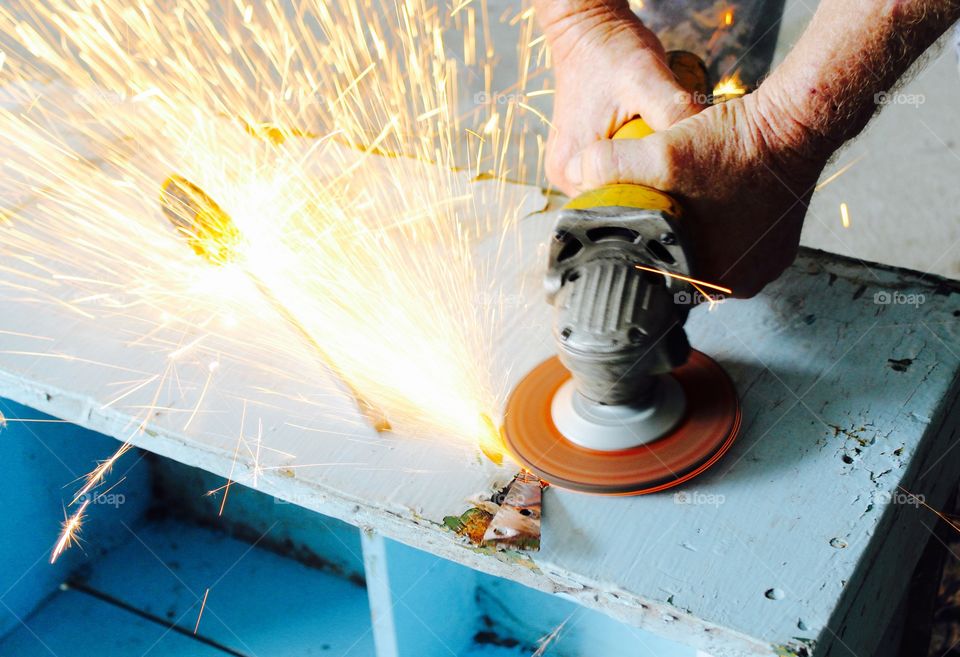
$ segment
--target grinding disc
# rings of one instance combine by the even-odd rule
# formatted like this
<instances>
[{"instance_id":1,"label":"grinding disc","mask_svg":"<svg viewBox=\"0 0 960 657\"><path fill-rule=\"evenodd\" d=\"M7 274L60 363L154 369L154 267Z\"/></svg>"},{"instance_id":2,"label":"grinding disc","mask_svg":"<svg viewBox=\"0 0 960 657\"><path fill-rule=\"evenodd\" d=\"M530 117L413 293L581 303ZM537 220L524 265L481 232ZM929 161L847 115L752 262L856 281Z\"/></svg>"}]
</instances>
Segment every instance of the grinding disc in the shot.
<instances>
[{"instance_id":1,"label":"grinding disc","mask_svg":"<svg viewBox=\"0 0 960 657\"><path fill-rule=\"evenodd\" d=\"M581 447L566 439L556 427L551 412L551 404L558 390L572 376L555 357L538 366L519 383L508 401L504 427L505 441L509 451L520 464L550 484L578 491L610 495L637 495L660 491L687 481L709 468L725 453L736 437L740 424L740 406L732 381L717 363L701 352L692 351L687 363L672 372L686 396L686 411L679 423L662 438L629 449L602 451Z\"/></svg>"}]
</instances>

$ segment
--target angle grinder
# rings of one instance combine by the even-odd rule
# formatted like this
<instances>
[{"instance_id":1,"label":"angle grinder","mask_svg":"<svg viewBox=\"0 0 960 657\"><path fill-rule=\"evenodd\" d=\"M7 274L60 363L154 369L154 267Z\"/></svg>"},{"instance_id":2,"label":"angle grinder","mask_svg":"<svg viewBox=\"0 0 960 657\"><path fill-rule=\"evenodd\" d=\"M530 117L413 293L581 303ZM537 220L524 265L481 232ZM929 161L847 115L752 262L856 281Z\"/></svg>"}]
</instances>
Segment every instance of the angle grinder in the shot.
<instances>
[{"instance_id":1,"label":"angle grinder","mask_svg":"<svg viewBox=\"0 0 960 657\"><path fill-rule=\"evenodd\" d=\"M520 464L550 484L585 492L613 495L647 494L675 486L705 471L727 451L740 429L740 410L736 391L729 377L715 361L690 347L683 325L700 288L681 207L671 196L652 188L631 184L613 184L579 195L558 211L545 279L547 299L554 307L554 334L558 355L538 366L517 385L508 402L503 433L508 449ZM706 69L695 54L672 51L667 60L683 86L693 92L708 93ZM653 131L638 117L617 131L613 139L646 137Z\"/></svg>"}]
</instances>

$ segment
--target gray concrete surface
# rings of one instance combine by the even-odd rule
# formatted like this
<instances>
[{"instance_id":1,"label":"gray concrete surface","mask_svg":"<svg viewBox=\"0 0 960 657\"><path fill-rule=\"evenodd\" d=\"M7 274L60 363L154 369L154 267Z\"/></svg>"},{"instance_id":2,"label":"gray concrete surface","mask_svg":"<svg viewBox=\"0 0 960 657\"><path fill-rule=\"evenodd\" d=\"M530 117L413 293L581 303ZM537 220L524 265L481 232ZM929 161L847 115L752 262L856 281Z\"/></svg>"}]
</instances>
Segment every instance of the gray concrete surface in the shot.
<instances>
[{"instance_id":1,"label":"gray concrete surface","mask_svg":"<svg viewBox=\"0 0 960 657\"><path fill-rule=\"evenodd\" d=\"M928 52L926 65L913 72L888 99L865 132L842 149L826 169L822 181L853 161L854 165L815 194L803 232L802 244L869 261L876 261L960 279L960 97L960 78L955 51L948 39ZM775 58L780 62L804 29L817 3L811 0L788 0ZM841 225L839 203L848 203L851 226L845 230Z\"/></svg>"}]
</instances>

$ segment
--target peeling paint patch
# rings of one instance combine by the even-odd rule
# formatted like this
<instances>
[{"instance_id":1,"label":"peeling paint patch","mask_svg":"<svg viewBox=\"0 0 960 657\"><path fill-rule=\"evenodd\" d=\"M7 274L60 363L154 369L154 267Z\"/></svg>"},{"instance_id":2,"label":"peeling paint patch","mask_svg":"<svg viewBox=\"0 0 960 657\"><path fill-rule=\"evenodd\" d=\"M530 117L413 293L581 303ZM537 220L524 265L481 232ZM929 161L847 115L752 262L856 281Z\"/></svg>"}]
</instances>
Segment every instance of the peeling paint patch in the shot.
<instances>
[{"instance_id":1,"label":"peeling paint patch","mask_svg":"<svg viewBox=\"0 0 960 657\"><path fill-rule=\"evenodd\" d=\"M775 653L778 657L811 657L815 649L816 644L815 640L798 637L794 637L794 640L787 644L773 646Z\"/></svg>"},{"instance_id":2,"label":"peeling paint patch","mask_svg":"<svg viewBox=\"0 0 960 657\"><path fill-rule=\"evenodd\" d=\"M459 536L465 536L473 545L478 545L482 543L484 534L494 515L478 507L474 507L467 510L459 516L446 516L443 520L443 525L448 529L455 532Z\"/></svg>"},{"instance_id":3,"label":"peeling paint patch","mask_svg":"<svg viewBox=\"0 0 960 657\"><path fill-rule=\"evenodd\" d=\"M913 363L913 359L907 358L902 359L887 359L887 363L891 369L897 372L907 372L909 368Z\"/></svg>"}]
</instances>

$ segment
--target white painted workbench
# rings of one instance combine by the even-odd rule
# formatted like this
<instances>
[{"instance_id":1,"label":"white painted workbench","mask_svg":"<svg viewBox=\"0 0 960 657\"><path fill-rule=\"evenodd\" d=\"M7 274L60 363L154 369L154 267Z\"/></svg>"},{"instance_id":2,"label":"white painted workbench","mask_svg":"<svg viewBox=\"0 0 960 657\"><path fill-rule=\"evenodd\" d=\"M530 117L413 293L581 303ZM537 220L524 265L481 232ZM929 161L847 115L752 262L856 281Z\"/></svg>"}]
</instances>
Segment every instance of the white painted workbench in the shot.
<instances>
[{"instance_id":1,"label":"white painted workbench","mask_svg":"<svg viewBox=\"0 0 960 657\"><path fill-rule=\"evenodd\" d=\"M262 308L251 308L238 322L256 321L262 344L254 338L238 359L230 332L204 333L203 347L177 369L178 383L160 391L134 391L118 402L115 381L144 379L169 365L166 351L138 348L130 341L144 329L126 315L90 320L54 303L37 304L19 288L17 274L0 272L0 394L83 426L126 439L144 404L158 408L145 434L132 434L135 445L237 480L284 499L477 568L545 590L563 593L624 621L717 655L800 653L815 644L815 655L872 654L924 544L933 519L928 510L897 502L898 485L925 496L932 505L942 504L958 473L959 297L955 286L917 275L806 251L784 277L756 299L696 309L687 325L693 345L717 358L733 376L743 400L743 436L716 469L686 487L679 499L671 492L639 498L598 498L551 489L545 494L543 550L531 558L511 554L495 556L463 545L441 525L442 517L464 511L467 497L510 479L511 468L496 468L462 445L410 439L367 429L348 398L331 398L323 369L307 356L270 348L279 340L298 340L281 321ZM522 222L496 275L512 308L493 367L510 367L512 382L551 353L549 314L536 283L550 221L536 214ZM251 422L262 423L262 444L250 450ZM236 453L245 401L247 444ZM123 363L124 377L95 363ZM209 387L208 358L221 359ZM883 293L895 300L922 300L922 304L882 303ZM202 409L184 429L206 386ZM68 285L50 290L71 299Z\"/></svg>"}]
</instances>

